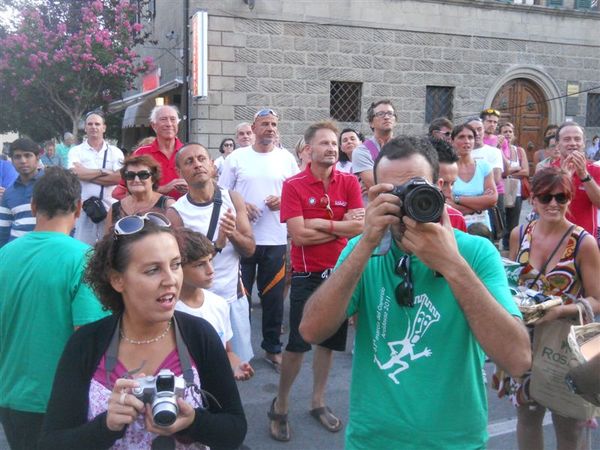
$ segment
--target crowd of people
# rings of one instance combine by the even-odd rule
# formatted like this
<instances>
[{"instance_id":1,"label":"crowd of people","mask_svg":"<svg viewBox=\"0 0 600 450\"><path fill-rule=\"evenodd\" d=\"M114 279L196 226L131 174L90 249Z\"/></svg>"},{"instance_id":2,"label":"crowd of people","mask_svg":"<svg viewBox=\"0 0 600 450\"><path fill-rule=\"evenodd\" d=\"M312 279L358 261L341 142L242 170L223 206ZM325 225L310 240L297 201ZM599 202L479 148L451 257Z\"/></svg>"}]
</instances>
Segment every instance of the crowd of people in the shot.
<instances>
[{"instance_id":1,"label":"crowd of people","mask_svg":"<svg viewBox=\"0 0 600 450\"><path fill-rule=\"evenodd\" d=\"M10 162L0 160L0 351L0 418L11 449L77 448L84 441L87 448L239 448L248 428L236 383L254 377L250 300L255 287L262 311L260 355L279 375L277 394L270 402L266 425L273 440L290 441L291 390L306 354L315 345L310 413L327 432L346 431L346 448L473 449L486 447L488 410L482 370L487 357L507 374L507 392L517 407L519 449L543 449L542 422L546 407L530 395L533 333L543 323L578 317L581 302L593 316L600 313L599 241L600 167L586 150L585 129L573 122L547 127L544 148L535 153L531 173L526 151L516 144L515 127L493 108L455 124L446 118L432 120L427 136L394 136L397 113L390 99L373 102L366 111L371 137L324 119L309 126L292 153L280 145L278 112L269 108L259 109L250 122L239 123L234 136L222 139L216 161L203 144L178 140L179 112L171 105L156 106L149 119L156 136L127 155L106 141L104 116L96 111L85 116L85 140L77 146L67 133L61 145L21 138L10 144ZM519 285L563 300L533 326L526 327L509 287L501 255L520 264ZM353 344L349 422L345 425L326 402L326 388L334 351L344 351ZM583 450L585 431L593 422L552 413L559 449ZM533 210L526 222L520 221L522 204L530 200ZM347 343L348 326L356 327L354 343ZM284 320L284 301L289 293L289 320ZM281 341L285 322L289 331L286 345Z\"/></svg>"}]
</instances>

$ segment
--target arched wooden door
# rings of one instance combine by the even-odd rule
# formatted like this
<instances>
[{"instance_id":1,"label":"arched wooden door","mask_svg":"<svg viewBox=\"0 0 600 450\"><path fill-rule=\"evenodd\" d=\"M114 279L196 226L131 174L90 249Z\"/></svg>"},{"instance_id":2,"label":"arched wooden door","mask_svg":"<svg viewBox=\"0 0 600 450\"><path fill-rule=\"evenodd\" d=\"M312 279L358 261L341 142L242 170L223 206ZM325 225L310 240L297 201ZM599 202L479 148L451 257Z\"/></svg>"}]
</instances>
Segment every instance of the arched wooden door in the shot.
<instances>
[{"instance_id":1,"label":"arched wooden door","mask_svg":"<svg viewBox=\"0 0 600 450\"><path fill-rule=\"evenodd\" d=\"M497 93L491 106L501 112L501 123L507 121L512 122L515 126L516 143L526 150L529 162L531 167L534 152L539 149L544 148L543 137L544 130L548 123L548 105L544 94L537 84L530 80L522 78L517 78L506 83Z\"/></svg>"}]
</instances>

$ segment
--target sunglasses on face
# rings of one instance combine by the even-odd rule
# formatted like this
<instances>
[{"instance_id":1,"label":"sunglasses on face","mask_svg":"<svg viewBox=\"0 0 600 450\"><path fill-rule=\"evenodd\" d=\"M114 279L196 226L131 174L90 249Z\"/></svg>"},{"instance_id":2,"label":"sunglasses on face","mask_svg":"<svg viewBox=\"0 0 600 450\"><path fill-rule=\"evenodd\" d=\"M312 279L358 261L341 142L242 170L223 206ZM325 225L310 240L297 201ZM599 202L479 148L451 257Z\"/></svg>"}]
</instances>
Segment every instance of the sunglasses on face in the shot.
<instances>
[{"instance_id":1,"label":"sunglasses on face","mask_svg":"<svg viewBox=\"0 0 600 450\"><path fill-rule=\"evenodd\" d=\"M330 219L333 219L334 215L333 211L331 207L330 200L328 194L324 194L320 201L322 207L323 206L324 206Z\"/></svg>"},{"instance_id":2,"label":"sunglasses on face","mask_svg":"<svg viewBox=\"0 0 600 450\"><path fill-rule=\"evenodd\" d=\"M126 171L123 176L125 180L129 181L133 181L136 177L136 176L142 181L149 179L152 175L150 171L146 170L142 170L137 172L131 171Z\"/></svg>"},{"instance_id":3,"label":"sunglasses on face","mask_svg":"<svg viewBox=\"0 0 600 450\"><path fill-rule=\"evenodd\" d=\"M159 213L150 212L141 216L135 215L127 216L120 219L114 224L114 232L115 236L130 235L140 232L144 227L145 221L149 221L162 228L167 228L171 226L171 223L167 217Z\"/></svg>"},{"instance_id":4,"label":"sunglasses on face","mask_svg":"<svg viewBox=\"0 0 600 450\"><path fill-rule=\"evenodd\" d=\"M395 298L399 306L404 307L414 307L413 286L410 271L410 255L403 255L396 265L395 272L398 276L402 277L402 281L398 285L395 290Z\"/></svg>"},{"instance_id":5,"label":"sunglasses on face","mask_svg":"<svg viewBox=\"0 0 600 450\"><path fill-rule=\"evenodd\" d=\"M274 110L270 109L260 109L254 116L254 120L259 117L264 117L269 115L273 115L274 117L278 117L278 115Z\"/></svg>"},{"instance_id":6,"label":"sunglasses on face","mask_svg":"<svg viewBox=\"0 0 600 450\"><path fill-rule=\"evenodd\" d=\"M553 199L559 204L566 204L569 200L568 196L564 193L551 194L547 193L548 194L543 194L536 196L539 201L543 204L549 204L552 200Z\"/></svg>"},{"instance_id":7,"label":"sunglasses on face","mask_svg":"<svg viewBox=\"0 0 600 450\"><path fill-rule=\"evenodd\" d=\"M232 147L235 145L232 143L227 143L223 144L223 147Z\"/></svg>"}]
</instances>

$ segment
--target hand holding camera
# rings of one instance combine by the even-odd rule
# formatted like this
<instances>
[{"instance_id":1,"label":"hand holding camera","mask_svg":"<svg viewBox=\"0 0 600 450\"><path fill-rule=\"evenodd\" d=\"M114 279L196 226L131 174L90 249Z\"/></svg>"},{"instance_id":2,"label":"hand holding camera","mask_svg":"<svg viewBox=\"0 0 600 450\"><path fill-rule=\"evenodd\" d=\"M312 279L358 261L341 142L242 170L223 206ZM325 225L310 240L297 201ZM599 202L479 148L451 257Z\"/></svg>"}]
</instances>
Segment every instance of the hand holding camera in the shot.
<instances>
[{"instance_id":1,"label":"hand holding camera","mask_svg":"<svg viewBox=\"0 0 600 450\"><path fill-rule=\"evenodd\" d=\"M122 378L116 381L112 392L108 402L106 421L107 427L112 431L121 431L125 426L134 422L139 414L143 412L145 408L143 402L138 399L130 393L132 389L136 388L139 384L136 380Z\"/></svg>"}]
</instances>

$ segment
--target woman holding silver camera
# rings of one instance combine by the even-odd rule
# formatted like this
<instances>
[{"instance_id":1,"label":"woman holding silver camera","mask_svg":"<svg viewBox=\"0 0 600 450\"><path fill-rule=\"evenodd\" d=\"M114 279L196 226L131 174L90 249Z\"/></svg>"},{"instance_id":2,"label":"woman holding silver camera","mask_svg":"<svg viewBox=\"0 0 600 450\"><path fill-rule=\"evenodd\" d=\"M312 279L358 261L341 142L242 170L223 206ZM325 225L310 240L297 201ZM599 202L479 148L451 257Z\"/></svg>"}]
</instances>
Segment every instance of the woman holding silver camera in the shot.
<instances>
[{"instance_id":1,"label":"woman holding silver camera","mask_svg":"<svg viewBox=\"0 0 600 450\"><path fill-rule=\"evenodd\" d=\"M244 439L247 426L239 395L227 357L218 335L206 321L175 311L183 277L178 242L167 218L158 213L148 213L143 216L127 216L116 222L113 230L98 243L86 269L86 279L105 307L113 312L112 316L79 329L70 340L59 363L40 441L40 448L49 449L82 448L200 448L204 445L221 448L237 448ZM143 374L158 377L140 378Z\"/></svg>"},{"instance_id":2,"label":"woman holding silver camera","mask_svg":"<svg viewBox=\"0 0 600 450\"><path fill-rule=\"evenodd\" d=\"M532 205L540 217L526 225L517 227L511 232L509 258L522 266L518 284L548 296L562 297L563 304L549 309L542 318L535 322L533 334L539 325L563 318L578 317L578 310L574 302L577 298L585 296L596 315L600 312L600 282L597 272L600 265L600 253L594 238L582 228L573 224L566 219L566 213L573 196L573 187L570 175L558 168L548 167L537 172L532 181ZM515 387L512 397L518 411L517 438L520 450L544 449L542 424L546 408L529 398L529 374L521 383ZM556 435L557 447L561 449L581 449L584 421L566 417L551 411Z\"/></svg>"}]
</instances>

